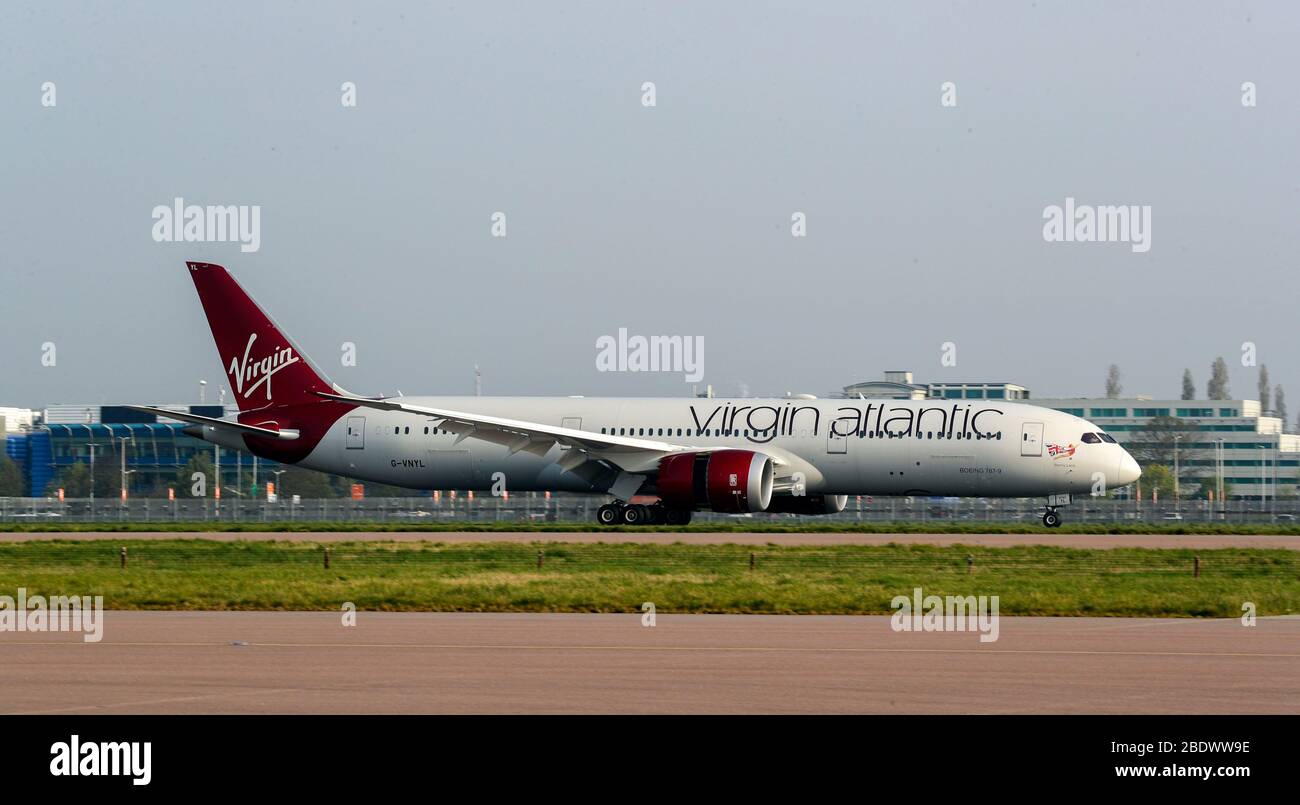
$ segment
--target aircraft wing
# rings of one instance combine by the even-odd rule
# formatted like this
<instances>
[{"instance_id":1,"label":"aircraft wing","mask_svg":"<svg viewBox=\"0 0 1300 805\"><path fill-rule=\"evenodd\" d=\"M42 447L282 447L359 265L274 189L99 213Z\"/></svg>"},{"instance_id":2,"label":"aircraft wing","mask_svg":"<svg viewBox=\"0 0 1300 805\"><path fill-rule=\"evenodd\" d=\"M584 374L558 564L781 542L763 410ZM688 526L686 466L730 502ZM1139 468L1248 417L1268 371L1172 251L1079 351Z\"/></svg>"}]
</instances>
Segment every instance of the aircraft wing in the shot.
<instances>
[{"instance_id":1,"label":"aircraft wing","mask_svg":"<svg viewBox=\"0 0 1300 805\"><path fill-rule=\"evenodd\" d=\"M723 449L716 447L697 447L655 440L609 435L521 420L414 405L391 399L376 399L317 392L321 397L354 405L382 410L407 412L436 420L435 426L457 434L456 444L467 438L476 438L507 446L509 453L528 452L543 458L557 443L569 451L556 462L564 469L572 469L587 460L605 460L628 472L645 472L655 469L660 458L669 454L688 451L709 451Z\"/></svg>"},{"instance_id":2,"label":"aircraft wing","mask_svg":"<svg viewBox=\"0 0 1300 805\"><path fill-rule=\"evenodd\" d=\"M299 438L299 431L290 429L271 428L245 424L225 419L204 416L152 406L127 405L130 409L178 420L231 431L243 435L250 435L273 439L291 440Z\"/></svg>"}]
</instances>

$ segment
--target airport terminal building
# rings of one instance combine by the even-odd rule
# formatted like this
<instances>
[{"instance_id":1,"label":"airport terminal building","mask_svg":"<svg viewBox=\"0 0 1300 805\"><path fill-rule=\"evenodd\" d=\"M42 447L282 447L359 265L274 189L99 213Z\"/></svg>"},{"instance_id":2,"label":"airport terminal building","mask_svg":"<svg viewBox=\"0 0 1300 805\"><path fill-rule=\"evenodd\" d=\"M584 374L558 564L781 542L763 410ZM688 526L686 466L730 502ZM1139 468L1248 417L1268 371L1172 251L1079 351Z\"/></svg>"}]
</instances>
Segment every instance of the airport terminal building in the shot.
<instances>
[{"instance_id":1,"label":"airport terminal building","mask_svg":"<svg viewBox=\"0 0 1300 805\"><path fill-rule=\"evenodd\" d=\"M850 398L864 397L870 399L999 399L1022 401L1029 399L1029 390L1021 385L1002 382L974 381L960 382L952 381L929 383L915 383L911 371L891 370L885 372L882 380L858 382L843 388L842 396Z\"/></svg>"},{"instance_id":2,"label":"airport terminal building","mask_svg":"<svg viewBox=\"0 0 1300 805\"><path fill-rule=\"evenodd\" d=\"M1300 435L1286 433L1283 420L1262 410L1257 400L1157 400L1145 398L1056 398L1032 400L1033 404L1045 406L1088 419L1105 429L1141 461L1159 456L1160 463L1178 467L1179 483L1184 499L1193 496L1205 481L1214 479L1221 473L1229 498L1251 500L1296 497L1300 473Z\"/></svg>"},{"instance_id":3,"label":"airport terminal building","mask_svg":"<svg viewBox=\"0 0 1300 805\"><path fill-rule=\"evenodd\" d=\"M115 405L57 405L24 416L12 414L6 417L5 453L22 468L30 497L50 496L63 472L77 462L90 464L93 451L95 475L110 474L117 489L125 465L128 494L166 496L167 488L176 486L179 473L197 453L219 469L223 487L235 487L251 494L254 483L275 480L271 474L279 465L246 452L226 450L182 432L186 424ZM217 405L174 405L169 407L208 417L234 416L236 408Z\"/></svg>"},{"instance_id":4,"label":"airport terminal building","mask_svg":"<svg viewBox=\"0 0 1300 805\"><path fill-rule=\"evenodd\" d=\"M1093 421L1111 434L1143 463L1154 461L1177 468L1183 498L1195 496L1204 481L1222 476L1228 498L1243 500L1262 500L1295 497L1300 489L1300 435L1285 432L1284 420L1262 410L1257 400L1155 400L1148 398L1031 398L1028 388L1014 383L981 381L918 383L910 371L886 371L882 380L860 382L844 387L840 396L895 399L983 399L1016 401L1055 409Z\"/></svg>"}]
</instances>

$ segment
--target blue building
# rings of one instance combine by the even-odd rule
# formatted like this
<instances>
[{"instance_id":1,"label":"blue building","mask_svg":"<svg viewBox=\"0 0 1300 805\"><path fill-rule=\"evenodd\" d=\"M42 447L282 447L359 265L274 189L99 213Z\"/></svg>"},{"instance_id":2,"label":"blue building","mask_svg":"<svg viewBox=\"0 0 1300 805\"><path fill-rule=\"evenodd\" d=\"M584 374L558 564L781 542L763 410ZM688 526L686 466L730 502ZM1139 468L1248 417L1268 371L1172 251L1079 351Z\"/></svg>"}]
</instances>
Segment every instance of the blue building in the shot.
<instances>
[{"instance_id":1,"label":"blue building","mask_svg":"<svg viewBox=\"0 0 1300 805\"><path fill-rule=\"evenodd\" d=\"M273 477L270 472L282 468L276 463L254 457L251 453L222 449L184 433L185 423L159 421L157 416L118 406L57 406L46 410L45 419L28 432L6 435L5 453L23 469L30 497L50 496L63 472L76 463L90 463L93 448L95 475L110 474L117 489L124 451L129 494L166 496L167 487L175 487L178 472L196 455L202 454L209 463L217 463L223 488L239 483L245 495L253 493L254 471L259 485ZM205 416L223 416L222 406L191 405L189 412Z\"/></svg>"}]
</instances>

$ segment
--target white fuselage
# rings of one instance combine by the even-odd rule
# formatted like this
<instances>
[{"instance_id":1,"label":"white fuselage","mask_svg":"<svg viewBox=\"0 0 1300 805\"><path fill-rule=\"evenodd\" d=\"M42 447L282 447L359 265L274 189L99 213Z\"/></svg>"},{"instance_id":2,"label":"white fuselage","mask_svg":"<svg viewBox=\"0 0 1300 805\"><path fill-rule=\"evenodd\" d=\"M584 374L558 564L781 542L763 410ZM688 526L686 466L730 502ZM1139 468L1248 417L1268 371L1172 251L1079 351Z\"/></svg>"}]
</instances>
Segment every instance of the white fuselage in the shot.
<instances>
[{"instance_id":1,"label":"white fuselage","mask_svg":"<svg viewBox=\"0 0 1300 805\"><path fill-rule=\"evenodd\" d=\"M778 476L801 481L807 494L921 495L1011 497L1098 493L1136 481L1140 471L1129 454L1114 442L1084 443L1083 434L1103 432L1097 425L1068 414L1036 406L992 400L715 399L466 397L401 397L402 403L530 421L597 433L631 436L696 447L730 447L764 452L778 461ZM596 491L589 476L563 471L556 463L563 451L557 444L544 456L511 451L505 446L438 430L435 419L406 412L358 408L338 420L300 465L360 479L418 489L479 489Z\"/></svg>"}]
</instances>

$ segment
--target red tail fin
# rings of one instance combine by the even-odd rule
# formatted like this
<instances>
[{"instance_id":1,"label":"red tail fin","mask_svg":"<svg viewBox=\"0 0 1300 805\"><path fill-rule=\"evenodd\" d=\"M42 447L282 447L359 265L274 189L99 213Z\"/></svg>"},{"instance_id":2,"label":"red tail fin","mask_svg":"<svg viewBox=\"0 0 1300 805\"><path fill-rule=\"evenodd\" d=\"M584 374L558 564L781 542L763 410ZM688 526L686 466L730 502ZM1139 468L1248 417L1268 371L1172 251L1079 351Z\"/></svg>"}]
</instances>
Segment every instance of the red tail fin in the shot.
<instances>
[{"instance_id":1,"label":"red tail fin","mask_svg":"<svg viewBox=\"0 0 1300 805\"><path fill-rule=\"evenodd\" d=\"M270 407L320 401L315 392L332 392L335 388L315 368L306 357L240 286L223 266L188 261L188 266L209 323L228 380L241 412Z\"/></svg>"}]
</instances>

